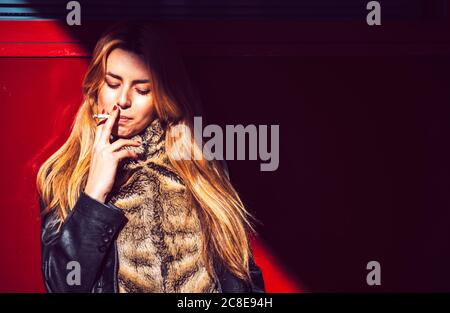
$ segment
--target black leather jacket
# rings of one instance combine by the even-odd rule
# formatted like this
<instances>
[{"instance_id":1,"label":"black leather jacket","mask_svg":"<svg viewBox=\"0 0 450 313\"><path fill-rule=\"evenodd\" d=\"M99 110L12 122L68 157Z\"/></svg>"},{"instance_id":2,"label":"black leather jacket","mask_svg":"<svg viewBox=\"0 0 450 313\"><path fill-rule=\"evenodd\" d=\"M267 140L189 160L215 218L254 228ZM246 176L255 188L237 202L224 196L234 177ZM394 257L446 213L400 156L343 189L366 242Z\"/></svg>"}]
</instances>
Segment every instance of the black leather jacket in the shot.
<instances>
[{"instance_id":1,"label":"black leather jacket","mask_svg":"<svg viewBox=\"0 0 450 313\"><path fill-rule=\"evenodd\" d=\"M111 203L104 204L90 197L82 192L73 209L59 230L54 213L49 213L42 218L41 235L42 261L42 271L47 292L90 292L95 293L118 292L118 257L116 239L118 234L127 221L122 211ZM219 286L219 292L265 292L262 272L251 257L250 264L251 283L246 283L233 275L226 267L220 265L220 262L214 262L215 269ZM80 275L81 279L79 284L72 285L67 282L67 277L73 268L67 265L72 261L77 261L80 266ZM41 200L40 205L42 211L43 205Z\"/></svg>"}]
</instances>

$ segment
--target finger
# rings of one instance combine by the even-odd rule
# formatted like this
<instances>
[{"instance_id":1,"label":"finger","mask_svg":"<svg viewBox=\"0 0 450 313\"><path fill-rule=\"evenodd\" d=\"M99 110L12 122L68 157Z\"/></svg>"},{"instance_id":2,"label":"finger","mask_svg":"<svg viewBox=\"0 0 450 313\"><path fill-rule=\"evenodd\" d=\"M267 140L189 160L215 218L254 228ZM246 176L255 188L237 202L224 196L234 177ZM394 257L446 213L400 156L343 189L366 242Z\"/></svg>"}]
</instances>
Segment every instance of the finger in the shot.
<instances>
[{"instance_id":1,"label":"finger","mask_svg":"<svg viewBox=\"0 0 450 313\"><path fill-rule=\"evenodd\" d=\"M119 150L121 151L114 152L114 155L118 161L121 161L122 159L129 158L136 158L138 156L137 153L129 150Z\"/></svg>"},{"instance_id":2,"label":"finger","mask_svg":"<svg viewBox=\"0 0 450 313\"><path fill-rule=\"evenodd\" d=\"M116 106L115 105L116 109L112 111L105 124L104 123L104 128L100 140L105 143L109 143L109 140L111 135L112 129L116 121L118 114L119 116L119 111L120 109Z\"/></svg>"},{"instance_id":3,"label":"finger","mask_svg":"<svg viewBox=\"0 0 450 313\"><path fill-rule=\"evenodd\" d=\"M94 147L98 144L99 140L101 137L102 131L103 133L104 123L98 123L95 132L94 144L93 145Z\"/></svg>"},{"instance_id":4,"label":"finger","mask_svg":"<svg viewBox=\"0 0 450 313\"><path fill-rule=\"evenodd\" d=\"M141 145L138 141L129 139L118 139L118 140L112 143L110 147L111 147L112 151L116 151L126 145L139 146Z\"/></svg>"},{"instance_id":5,"label":"finger","mask_svg":"<svg viewBox=\"0 0 450 313\"><path fill-rule=\"evenodd\" d=\"M107 119L101 119L97 124L97 126L104 125Z\"/></svg>"}]
</instances>

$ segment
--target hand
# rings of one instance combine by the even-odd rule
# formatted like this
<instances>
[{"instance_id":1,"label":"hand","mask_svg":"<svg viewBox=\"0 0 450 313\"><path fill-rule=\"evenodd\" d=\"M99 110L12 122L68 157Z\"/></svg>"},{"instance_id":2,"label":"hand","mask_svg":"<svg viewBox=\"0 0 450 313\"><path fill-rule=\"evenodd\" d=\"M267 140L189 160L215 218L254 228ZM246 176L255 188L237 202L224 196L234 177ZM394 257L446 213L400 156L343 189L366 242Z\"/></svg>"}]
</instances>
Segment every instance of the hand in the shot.
<instances>
[{"instance_id":1,"label":"hand","mask_svg":"<svg viewBox=\"0 0 450 313\"><path fill-rule=\"evenodd\" d=\"M136 158L137 154L134 152L127 150L116 151L126 145L138 146L142 144L138 141L127 139L119 139L111 144L110 141L111 132L119 114L119 109L115 105L112 113L108 119L99 123L96 130L95 139L92 149L90 166L87 183L84 192L92 198L100 202L104 203L114 184L118 165L121 160L129 157Z\"/></svg>"}]
</instances>

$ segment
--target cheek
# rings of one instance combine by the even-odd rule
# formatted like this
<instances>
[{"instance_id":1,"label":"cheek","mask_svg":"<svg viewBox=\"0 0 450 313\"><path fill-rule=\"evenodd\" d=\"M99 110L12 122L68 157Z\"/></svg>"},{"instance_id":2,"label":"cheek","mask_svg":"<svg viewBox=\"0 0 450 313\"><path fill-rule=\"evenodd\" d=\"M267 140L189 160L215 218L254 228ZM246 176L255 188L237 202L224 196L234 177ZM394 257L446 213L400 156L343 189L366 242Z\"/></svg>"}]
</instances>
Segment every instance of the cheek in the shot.
<instances>
[{"instance_id":1,"label":"cheek","mask_svg":"<svg viewBox=\"0 0 450 313\"><path fill-rule=\"evenodd\" d=\"M108 106L108 104L111 104L114 99L114 93L110 90L107 89L109 88L102 87L99 89L98 98L98 104L101 106Z\"/></svg>"},{"instance_id":2,"label":"cheek","mask_svg":"<svg viewBox=\"0 0 450 313\"><path fill-rule=\"evenodd\" d=\"M149 97L138 99L135 103L138 113L138 115L143 117L145 120L149 114L150 116L154 109L154 104L153 97L149 96Z\"/></svg>"}]
</instances>

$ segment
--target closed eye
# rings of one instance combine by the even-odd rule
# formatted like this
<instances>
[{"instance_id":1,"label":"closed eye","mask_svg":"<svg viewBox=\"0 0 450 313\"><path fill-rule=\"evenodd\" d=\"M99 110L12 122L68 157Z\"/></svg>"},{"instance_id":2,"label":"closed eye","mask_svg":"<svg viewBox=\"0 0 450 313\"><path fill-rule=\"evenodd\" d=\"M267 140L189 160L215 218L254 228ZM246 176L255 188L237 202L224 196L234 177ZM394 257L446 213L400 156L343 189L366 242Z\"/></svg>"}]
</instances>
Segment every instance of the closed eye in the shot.
<instances>
[{"instance_id":1,"label":"closed eye","mask_svg":"<svg viewBox=\"0 0 450 313\"><path fill-rule=\"evenodd\" d=\"M144 90L136 89L137 92L142 95L146 95L151 91L149 90Z\"/></svg>"},{"instance_id":2,"label":"closed eye","mask_svg":"<svg viewBox=\"0 0 450 313\"><path fill-rule=\"evenodd\" d=\"M107 82L106 82L108 86L109 87L113 89L116 89L120 86L118 84L114 85L115 84L111 84Z\"/></svg>"},{"instance_id":3,"label":"closed eye","mask_svg":"<svg viewBox=\"0 0 450 313\"><path fill-rule=\"evenodd\" d=\"M105 81L108 86L109 87L113 89L117 89L120 85L121 84L112 84L105 80ZM150 91L151 90L146 90L136 89L137 92L142 95L147 95Z\"/></svg>"}]
</instances>

